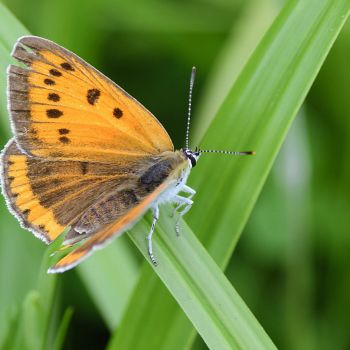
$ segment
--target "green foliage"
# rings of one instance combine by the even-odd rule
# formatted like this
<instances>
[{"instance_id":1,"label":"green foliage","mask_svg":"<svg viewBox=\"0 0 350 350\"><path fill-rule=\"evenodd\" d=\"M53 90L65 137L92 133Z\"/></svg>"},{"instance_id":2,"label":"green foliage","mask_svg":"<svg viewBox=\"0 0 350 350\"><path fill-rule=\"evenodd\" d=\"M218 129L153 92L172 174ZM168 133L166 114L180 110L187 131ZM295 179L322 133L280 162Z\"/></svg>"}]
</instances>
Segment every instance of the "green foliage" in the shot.
<instances>
[{"instance_id":1,"label":"green foliage","mask_svg":"<svg viewBox=\"0 0 350 350\"><path fill-rule=\"evenodd\" d=\"M169 115L168 119L160 118L168 129L181 132L174 140L182 138L185 121L178 117L185 105L179 107L178 101L185 101L186 90L181 98L167 81L173 77L183 86L193 61L199 64L198 88L204 75L216 57L214 48L221 48L225 55L208 85L220 87L221 77L230 77L222 89L228 94L224 100L210 94L205 98L208 109L215 111L220 106L216 115L206 115L203 123L198 115L196 138L204 133L201 148L255 149L258 156L233 158L203 156L190 178L190 185L198 191L193 209L186 218L192 229L183 222L181 237L176 237L169 207L164 207L154 242L155 252L160 264L153 270L137 255L125 236L91 258L74 271L58 277L45 275L44 268L38 269L42 251L29 234L22 232L3 206L0 211L2 228L0 256L2 262L0 304L6 306L0 314L0 343L7 348L62 348L72 313L66 304L73 304L75 311L70 328L84 324L86 313L91 323L99 315L113 333L108 349L183 349L203 347L199 341L193 344L195 333L191 323L211 349L242 348L274 348L273 344L241 298L245 299L273 340L287 348L327 348L335 341L340 348L350 343L346 328L347 321L340 303L346 304L350 284L344 281L336 296L338 312L324 314L329 318L319 322L311 301L305 294L312 292L312 275L310 243L301 232L317 230L326 226L338 239L331 242L339 254L333 253L332 265L336 271L347 256L339 243L344 225L326 218L328 193L317 191L332 178L315 178L314 191L309 190L312 175L300 169L317 168L318 158L301 157L310 142L320 146L317 135L305 133L306 123L299 123L292 132L291 146L283 152L250 221L242 245L249 254L242 252L228 264L245 225L293 120L349 13L349 0L332 0L288 1L233 85L235 66L243 45L233 45L238 35L228 35L235 15L248 24L260 11L270 19L276 12L270 2L251 2L249 8L239 17L243 4L222 1L184 4L155 2L118 5L106 0L101 4L92 1L62 2L58 5L37 0L35 13L19 0L7 3L35 33L57 40L96 64L135 96L145 96L143 103L158 115ZM16 38L28 32L1 4L0 17L1 138L4 143L9 134L5 108L5 67L10 62L9 53ZM324 92L334 73L342 80L338 62L345 68L347 61L342 62L342 54L337 55L311 95L310 106L318 106L321 95L329 104L329 114L338 118L334 128L345 135L350 128L338 106L347 103L346 96ZM150 218L146 216L130 233L132 240L147 259L145 234L148 230ZM265 283L271 272L282 266L287 277L285 303L279 282ZM340 189L334 205L342 213L350 207ZM73 348L87 344L92 347L95 329L91 329ZM314 226L305 224L309 208L313 202L316 209ZM239 296L221 270L228 265L228 276L241 291ZM260 25L253 26L252 43L261 38ZM311 124L326 134L329 129L311 117ZM343 175L340 182L345 193L349 194L348 176ZM288 249L285 254L277 238L284 235ZM293 146L301 150L299 163L294 161ZM324 331L321 342L316 337L313 325ZM339 324L333 338L329 319ZM155 99L151 88L157 85L162 89ZM328 167L336 165L324 153ZM50 248L42 261L46 269ZM254 270L244 259L255 261ZM306 284L298 288L299 275ZM323 234L323 244L328 247L327 235ZM144 86L138 93L136 81ZM300 300L304 301L305 309L297 305ZM315 107L309 114L319 115ZM346 175L350 168L344 165L343 171ZM82 300L84 286L88 292Z\"/></svg>"}]
</instances>

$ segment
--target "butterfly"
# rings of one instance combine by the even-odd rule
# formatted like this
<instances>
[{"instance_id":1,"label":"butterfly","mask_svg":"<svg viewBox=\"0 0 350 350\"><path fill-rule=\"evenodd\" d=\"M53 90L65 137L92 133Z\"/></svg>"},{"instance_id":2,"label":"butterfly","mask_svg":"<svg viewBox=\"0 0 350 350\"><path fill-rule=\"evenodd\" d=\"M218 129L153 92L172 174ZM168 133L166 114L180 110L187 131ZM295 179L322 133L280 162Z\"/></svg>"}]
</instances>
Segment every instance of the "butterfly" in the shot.
<instances>
[{"instance_id":1,"label":"butterfly","mask_svg":"<svg viewBox=\"0 0 350 350\"><path fill-rule=\"evenodd\" d=\"M190 173L203 152L216 152L236 154L253 154L253 152L233 152L190 149L188 143L192 91L196 69L192 70L190 87L189 110L186 134L186 148L175 150L169 135L157 119L136 100L100 72L70 51L49 40L33 36L25 36L18 39L11 54L20 63L8 66L8 103L12 129L14 136L7 144L1 154L1 178L2 188L8 207L23 227L48 244L57 239L63 231L67 231L61 249L74 248L47 271L51 273L63 272L77 265L92 252L129 229L149 209L154 213L151 228L147 237L149 257L153 264L157 264L152 247L152 235L159 216L159 205L165 202L173 202L179 215L175 227L179 234L179 219L192 207L195 191L185 184Z\"/></svg>"}]
</instances>

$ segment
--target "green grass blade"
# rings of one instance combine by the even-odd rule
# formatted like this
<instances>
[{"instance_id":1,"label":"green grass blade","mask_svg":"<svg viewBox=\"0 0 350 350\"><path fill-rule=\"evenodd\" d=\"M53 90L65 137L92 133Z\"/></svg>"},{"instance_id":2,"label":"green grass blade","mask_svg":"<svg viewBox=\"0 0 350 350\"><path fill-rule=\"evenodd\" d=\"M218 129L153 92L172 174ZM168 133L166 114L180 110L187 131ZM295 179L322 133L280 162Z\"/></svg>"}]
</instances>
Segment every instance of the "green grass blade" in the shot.
<instances>
[{"instance_id":1,"label":"green grass blade","mask_svg":"<svg viewBox=\"0 0 350 350\"><path fill-rule=\"evenodd\" d=\"M110 330L113 330L119 324L139 275L139 268L135 260L135 256L126 241L126 237L122 237L101 251L96 252L93 256L78 267L79 275L89 292L95 302Z\"/></svg>"},{"instance_id":2,"label":"green grass blade","mask_svg":"<svg viewBox=\"0 0 350 350\"><path fill-rule=\"evenodd\" d=\"M154 240L155 251L160 262L155 270L167 287L172 291L175 298L182 307L210 348L215 349L231 349L240 348L263 349L275 349L271 341L222 272L187 226L183 226L180 239L174 232L174 219L169 217L173 209L169 208L159 221L157 236ZM135 243L148 259L144 232L150 227L142 221L130 234ZM153 348L152 339L145 337L144 342L139 338L135 340L141 348ZM147 319L143 317L143 321L147 326L145 328L152 332L154 325L148 323ZM110 349L120 349L121 345L117 342L110 345ZM163 319L166 324L167 315L163 313ZM157 338L162 336L157 328ZM169 232L169 227L172 227L172 233ZM178 346L177 342L173 344Z\"/></svg>"},{"instance_id":3,"label":"green grass blade","mask_svg":"<svg viewBox=\"0 0 350 350\"><path fill-rule=\"evenodd\" d=\"M70 322L73 315L73 309L71 308L67 308L64 314L60 325L57 332L55 341L52 347L52 350L59 350L63 349L63 347L66 335L69 325Z\"/></svg>"},{"instance_id":4,"label":"green grass blade","mask_svg":"<svg viewBox=\"0 0 350 350\"><path fill-rule=\"evenodd\" d=\"M3 349L16 349L15 345L17 344L17 337L19 326L19 314L18 310L14 310L8 315L7 320L7 329L3 330L4 335L1 340L0 343L0 348Z\"/></svg>"},{"instance_id":5,"label":"green grass blade","mask_svg":"<svg viewBox=\"0 0 350 350\"><path fill-rule=\"evenodd\" d=\"M189 217L189 221L220 265L224 266L231 254L264 182L291 123L327 54L348 16L350 4L347 0L313 0L308 2L289 1L261 43L229 94L201 144L202 148L207 147L238 149L255 148L259 154L253 159L229 159L221 157L212 158L204 156L190 180L193 187L200 190L196 198L196 202ZM139 343L138 338L159 338L156 316L152 320L154 331L142 335L142 328L128 328L128 335L119 331L114 344L118 344L118 339L127 336L136 342L127 344L135 349L147 349L147 343ZM159 313L159 320L167 310L158 308L167 302L152 297L146 301L142 298L134 299L129 310L137 320L138 305L151 304ZM182 339L193 337L192 330L177 327L183 331L176 336ZM172 248L166 245L160 248L155 242L158 254L167 254ZM177 288L171 289L172 285L167 286L179 302L181 292ZM187 260L180 251L176 251L177 261ZM169 268L161 278L166 281L166 273L171 275L174 271ZM185 308L188 317L195 323L189 309ZM181 316L178 310L178 316L168 315L172 319L178 320ZM146 314L143 323L151 322ZM168 234L173 235L173 228L169 227Z\"/></svg>"},{"instance_id":6,"label":"green grass blade","mask_svg":"<svg viewBox=\"0 0 350 350\"><path fill-rule=\"evenodd\" d=\"M238 23L235 22L229 38L219 53L212 68L208 77L208 83L204 86L204 90L200 102L196 107L194 111L191 134L192 144L195 144L202 139L210 124L233 85L247 61L262 38L281 9L281 5L279 1L263 0L250 0L246 5L242 13L239 17ZM198 75L202 74L199 70Z\"/></svg>"},{"instance_id":7,"label":"green grass blade","mask_svg":"<svg viewBox=\"0 0 350 350\"><path fill-rule=\"evenodd\" d=\"M173 338L171 334L182 334L182 330L185 330L192 325L189 320L180 314L179 322L176 321L178 305L173 298L165 298L169 293L165 286L156 278L153 270L146 262L141 273L142 278L140 278L128 305L128 309L121 325L118 330L124 337L113 337L110 342L108 348L109 350L116 349L160 349L175 350L185 348L188 344L188 339L180 337ZM157 303L156 307L151 301L154 300L164 301L164 303ZM137 329L141 330L136 338L134 331ZM137 306L137 312L132 312L133 308ZM168 331L171 326L172 332ZM159 312L162 310L166 310L166 312ZM145 315L147 315L147 320L145 320ZM155 326L157 331L155 333Z\"/></svg>"},{"instance_id":8,"label":"green grass blade","mask_svg":"<svg viewBox=\"0 0 350 350\"><path fill-rule=\"evenodd\" d=\"M14 16L4 5L0 3L1 22L0 29L0 42L8 51L12 51L12 46L19 36L27 35L29 32L22 23L17 20Z\"/></svg>"},{"instance_id":9,"label":"green grass blade","mask_svg":"<svg viewBox=\"0 0 350 350\"><path fill-rule=\"evenodd\" d=\"M4 348L9 349L45 349L50 347L50 341L49 336L52 331L53 335L56 331L53 326L57 315L54 314L55 307L57 284L57 276L54 276L46 274L46 266L53 248L51 245L46 251L42 260L42 264L38 274L39 278L36 284L36 288L29 291L26 295L16 318L11 321L17 323L16 328L8 330L4 343ZM53 244L58 246L58 241Z\"/></svg>"}]
</instances>

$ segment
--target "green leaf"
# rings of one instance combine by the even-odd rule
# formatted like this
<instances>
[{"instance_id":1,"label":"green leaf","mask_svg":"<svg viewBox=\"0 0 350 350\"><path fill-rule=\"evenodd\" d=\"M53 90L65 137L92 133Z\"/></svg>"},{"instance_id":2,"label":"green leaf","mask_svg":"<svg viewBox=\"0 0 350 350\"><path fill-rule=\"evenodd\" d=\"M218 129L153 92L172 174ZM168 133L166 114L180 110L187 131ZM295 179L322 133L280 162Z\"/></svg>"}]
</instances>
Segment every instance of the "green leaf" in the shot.
<instances>
[{"instance_id":1,"label":"green leaf","mask_svg":"<svg viewBox=\"0 0 350 350\"><path fill-rule=\"evenodd\" d=\"M246 4L242 13L239 17L238 23L234 20L230 36L221 50L218 54L214 64L208 76L208 82L204 87L204 92L200 101L194 111L195 115L192 122L191 138L193 144L200 142L217 112L238 76L259 42L268 29L280 10L281 6L279 1L263 0L250 0ZM200 70L197 75L201 75Z\"/></svg>"},{"instance_id":2,"label":"green leaf","mask_svg":"<svg viewBox=\"0 0 350 350\"><path fill-rule=\"evenodd\" d=\"M12 46L20 36L27 35L29 32L15 17L4 5L0 3L1 22L0 29L0 42L9 52L12 50Z\"/></svg>"},{"instance_id":3,"label":"green leaf","mask_svg":"<svg viewBox=\"0 0 350 350\"><path fill-rule=\"evenodd\" d=\"M94 255L78 267L79 275L89 292L95 302L110 330L113 330L119 324L139 275L139 267L135 260L135 256L127 243L126 237L122 237L117 240L102 250L94 253Z\"/></svg>"},{"instance_id":4,"label":"green leaf","mask_svg":"<svg viewBox=\"0 0 350 350\"><path fill-rule=\"evenodd\" d=\"M228 159L224 157L211 158L203 156L190 179L190 184L198 191L195 204L189 216L189 222L220 266L224 267L231 255L291 123L302 103L323 62L347 17L350 9L350 2L346 0L311 0L309 1L289 1L283 9L251 58L225 100L204 138L200 146L237 150L254 149L258 152L255 158ZM188 344L194 333L190 326L181 327L181 322L188 324L180 310L162 308L168 302L171 306L171 297L164 295L161 300L156 291L159 285L148 279L155 293L149 291L146 296L152 296L146 300L142 297L134 298L125 319L141 319L138 311L143 312L143 304L151 305L156 311L151 320L146 313L143 323L151 323L154 327L146 333L142 328L130 324L126 332L118 331L113 342L115 348L121 349L122 339L127 337L131 340L127 343L129 348L138 349L148 348L146 339L166 338L169 334L158 334L158 319L163 320L162 315L167 314L170 320L176 320L178 334L172 334L173 339L181 339L181 344ZM195 256L187 256L188 251L178 251L179 245L166 238L162 230L166 230L169 237L174 234L170 221L168 226L158 230L154 245L160 264L156 270L173 295L182 306L204 340L211 346L224 338L220 331L207 334L205 328L198 323L199 314L192 307L202 296L197 295L193 303L185 304L186 294L169 279L176 277L184 283L186 275L182 266L171 264L198 258ZM211 323L216 324L216 312L204 303L203 307L212 318ZM189 270L188 287L192 287L191 281L196 279ZM190 231L185 231L186 238L191 235ZM202 293L211 289L209 284ZM145 255L146 244L141 247ZM239 313L234 317L243 318ZM207 276L211 276L210 271L206 271ZM146 288L139 283L138 288ZM121 330L126 329L122 322ZM237 323L232 323L232 327L236 327ZM169 333L173 328L169 324ZM174 243L176 248L169 245ZM241 339L234 339L239 343Z\"/></svg>"},{"instance_id":5,"label":"green leaf","mask_svg":"<svg viewBox=\"0 0 350 350\"><path fill-rule=\"evenodd\" d=\"M155 252L160 264L154 269L174 296L210 348L217 349L249 348L254 349L276 349L271 341L222 272L209 255L189 228L183 224L180 238L176 236L174 228L174 219L170 217L173 209L169 207L159 221L157 236L154 240ZM144 233L150 227L141 221L132 231L130 235L135 243L142 252L147 259L148 257L147 245ZM144 338L145 343L140 343L140 337L135 341L143 347L153 348L152 338ZM120 349L122 345L117 342L111 344L110 349ZM121 340L125 347L130 349L130 344L125 345L125 341ZM157 328L157 337L161 336ZM143 317L143 321L147 324L147 320ZM169 232L169 227L172 227L172 232ZM151 328L155 325L149 324ZM174 345L178 346L177 341Z\"/></svg>"},{"instance_id":6,"label":"green leaf","mask_svg":"<svg viewBox=\"0 0 350 350\"><path fill-rule=\"evenodd\" d=\"M1 340L0 347L0 348L5 349L16 349L15 344L18 342L17 337L19 326L19 314L18 310L14 309L8 313L7 318L6 317L7 322L6 324L7 328L3 330L4 336L5 337Z\"/></svg>"},{"instance_id":7,"label":"green leaf","mask_svg":"<svg viewBox=\"0 0 350 350\"><path fill-rule=\"evenodd\" d=\"M63 349L63 346L66 335L68 328L70 322L73 314L73 309L71 308L67 308L64 314L57 332L55 341L52 347L53 350L58 350Z\"/></svg>"},{"instance_id":8,"label":"green leaf","mask_svg":"<svg viewBox=\"0 0 350 350\"><path fill-rule=\"evenodd\" d=\"M160 283L149 264L145 263L141 272L141 276L130 300L126 314L117 332L124 335L123 337L114 336L109 343L108 349L168 349L181 349L185 347L188 342L188 340L181 337L173 338L170 333L181 334L182 327L185 331L187 327L191 327L190 321L186 318L180 317L180 321L178 324L176 319L177 313L175 312L178 306L174 299L170 299L170 304L168 299L163 296L169 294L164 284ZM163 304L150 302L151 298L165 302ZM134 329L139 329L139 334L135 339ZM174 332L168 331L170 326ZM155 323L151 322L156 319ZM144 318L147 314L147 319ZM144 231L142 236L144 238ZM157 327L155 331L154 327Z\"/></svg>"}]
</instances>

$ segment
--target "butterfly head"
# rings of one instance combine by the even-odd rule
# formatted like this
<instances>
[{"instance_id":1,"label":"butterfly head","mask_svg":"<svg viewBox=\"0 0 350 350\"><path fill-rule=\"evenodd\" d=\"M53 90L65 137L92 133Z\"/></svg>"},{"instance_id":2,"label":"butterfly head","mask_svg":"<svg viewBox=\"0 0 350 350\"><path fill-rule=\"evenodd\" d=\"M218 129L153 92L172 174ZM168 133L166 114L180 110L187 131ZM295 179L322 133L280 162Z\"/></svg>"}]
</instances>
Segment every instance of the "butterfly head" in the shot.
<instances>
[{"instance_id":1,"label":"butterfly head","mask_svg":"<svg viewBox=\"0 0 350 350\"><path fill-rule=\"evenodd\" d=\"M183 152L186 157L189 161L191 165L192 168L196 166L198 160L201 154L200 150L196 147L196 148L194 151L186 148L182 149Z\"/></svg>"}]
</instances>

